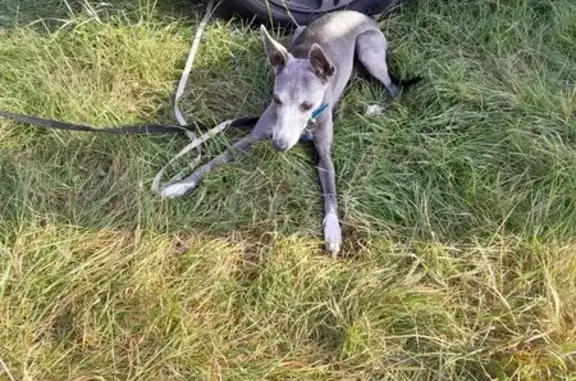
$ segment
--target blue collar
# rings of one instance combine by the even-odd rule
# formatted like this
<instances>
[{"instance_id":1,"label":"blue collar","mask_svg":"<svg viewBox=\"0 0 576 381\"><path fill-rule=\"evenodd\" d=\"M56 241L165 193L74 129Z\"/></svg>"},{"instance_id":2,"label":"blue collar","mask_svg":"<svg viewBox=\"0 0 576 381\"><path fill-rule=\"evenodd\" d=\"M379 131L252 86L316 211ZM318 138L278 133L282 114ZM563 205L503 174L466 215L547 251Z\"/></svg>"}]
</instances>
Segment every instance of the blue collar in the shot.
<instances>
[{"instance_id":1,"label":"blue collar","mask_svg":"<svg viewBox=\"0 0 576 381\"><path fill-rule=\"evenodd\" d=\"M317 109L313 112L311 117L310 120L311 123L315 124L317 120L328 107L329 106L328 102ZM307 142L313 141L313 138L312 131L307 129L307 133L302 135L301 138L302 141L309 141Z\"/></svg>"},{"instance_id":2,"label":"blue collar","mask_svg":"<svg viewBox=\"0 0 576 381\"><path fill-rule=\"evenodd\" d=\"M314 111L311 118L311 119L314 123L328 107L329 105L330 104L326 103Z\"/></svg>"}]
</instances>

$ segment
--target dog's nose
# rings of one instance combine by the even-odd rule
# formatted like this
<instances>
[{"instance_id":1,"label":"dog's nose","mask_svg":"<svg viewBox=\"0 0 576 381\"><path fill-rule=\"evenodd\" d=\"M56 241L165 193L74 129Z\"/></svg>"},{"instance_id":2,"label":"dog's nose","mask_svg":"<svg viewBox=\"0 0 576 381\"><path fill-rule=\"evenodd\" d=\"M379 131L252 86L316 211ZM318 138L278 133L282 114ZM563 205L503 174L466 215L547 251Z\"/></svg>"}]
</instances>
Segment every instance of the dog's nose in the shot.
<instances>
[{"instance_id":1,"label":"dog's nose","mask_svg":"<svg viewBox=\"0 0 576 381\"><path fill-rule=\"evenodd\" d=\"M276 140L273 140L273 146L275 150L281 152L285 152L288 148L288 144L287 144L284 142Z\"/></svg>"}]
</instances>

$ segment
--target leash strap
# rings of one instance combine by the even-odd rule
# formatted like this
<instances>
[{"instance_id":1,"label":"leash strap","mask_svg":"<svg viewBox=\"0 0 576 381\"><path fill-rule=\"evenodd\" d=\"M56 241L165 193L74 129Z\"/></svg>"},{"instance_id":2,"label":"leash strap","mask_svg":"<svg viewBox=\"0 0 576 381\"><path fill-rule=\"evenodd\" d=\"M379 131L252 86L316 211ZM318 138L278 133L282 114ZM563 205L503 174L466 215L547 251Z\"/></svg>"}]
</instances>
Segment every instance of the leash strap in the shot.
<instances>
[{"instance_id":1,"label":"leash strap","mask_svg":"<svg viewBox=\"0 0 576 381\"><path fill-rule=\"evenodd\" d=\"M230 121L226 121L212 129L200 137L187 135L192 142L183 149L165 166L158 172L154 178L151 190L155 194L162 196L167 187L175 185L180 181L184 179L186 173L182 171L175 176L166 184L161 187L160 182L168 166L181 157L194 149L196 150L196 155L193 160L188 166L189 170L193 171L200 163L202 155L201 144L224 130L230 126ZM179 102L183 95L193 66L204 30L211 16L214 6L215 0L210 0L207 5L205 14L198 26L185 66L176 91L174 103L174 112L176 119L182 127L188 124L182 113L179 107Z\"/></svg>"},{"instance_id":2,"label":"leash strap","mask_svg":"<svg viewBox=\"0 0 576 381\"><path fill-rule=\"evenodd\" d=\"M191 151L198 148L203 143L229 128L234 128L253 127L261 117L257 116L242 117L224 122L215 127L198 137L186 126L146 125L131 126L112 128L100 128L84 125L64 122L8 112L0 110L0 116L12 120L22 123L37 126L46 129L52 129L69 131L95 132L99 133L124 135L133 134L147 134L176 133L181 132L185 133L191 142L185 147L160 170L153 179L152 188L153 193L163 196L167 187L173 187L186 176L186 171L181 171L176 175L164 186L160 185L161 180L167 168L175 161ZM201 158L198 154L188 166L190 170L194 170L200 162Z\"/></svg>"},{"instance_id":3,"label":"leash strap","mask_svg":"<svg viewBox=\"0 0 576 381\"><path fill-rule=\"evenodd\" d=\"M165 185L161 186L160 182L167 168L175 161L195 149L197 154L188 166L190 170L194 170L201 161L201 145L208 140L230 127L243 127L252 126L258 121L259 117L248 117L229 120L220 124L198 137L190 128L180 110L178 104L184 93L197 52L203 32L211 16L214 6L215 0L210 0L207 6L206 12L197 29L187 60L185 67L176 92L174 110L175 116L180 126L167 125L145 125L110 128L99 128L78 124L64 122L8 112L0 110L0 116L9 119L26 124L34 125L42 128L72 131L94 132L112 134L147 134L184 132L191 142L184 148L159 171L154 178L152 186L152 192L159 195L163 195L165 190L168 186L178 186L178 182L182 181L186 175L186 171L181 171L177 174ZM326 108L324 106L320 113Z\"/></svg>"},{"instance_id":4,"label":"leash strap","mask_svg":"<svg viewBox=\"0 0 576 381\"><path fill-rule=\"evenodd\" d=\"M182 126L187 125L187 123L179 108L179 102L183 95L195 60L203 32L211 16L214 6L215 0L210 0L207 6L206 12L198 27L190 50L187 59L183 73L179 82L175 96L174 107L174 113L178 123Z\"/></svg>"},{"instance_id":5,"label":"leash strap","mask_svg":"<svg viewBox=\"0 0 576 381\"><path fill-rule=\"evenodd\" d=\"M0 110L0 116L9 119L22 123L37 126L46 129L52 129L70 131L97 132L101 133L127 135L128 134L154 134L173 133L184 132L189 136L194 133L186 126L185 127L168 125L159 125L155 124L130 126L110 128L97 128L90 126L64 122L8 112Z\"/></svg>"},{"instance_id":6,"label":"leash strap","mask_svg":"<svg viewBox=\"0 0 576 381\"><path fill-rule=\"evenodd\" d=\"M165 134L184 133L193 140L197 138L191 129L191 126L181 126L154 124L117 127L100 128L79 124L65 122L19 114L0 110L0 116L14 121L43 128L49 130L75 131L123 135ZM249 116L235 119L226 122L228 127L235 128L253 127L258 120L260 116ZM195 128L199 127L196 124Z\"/></svg>"}]
</instances>

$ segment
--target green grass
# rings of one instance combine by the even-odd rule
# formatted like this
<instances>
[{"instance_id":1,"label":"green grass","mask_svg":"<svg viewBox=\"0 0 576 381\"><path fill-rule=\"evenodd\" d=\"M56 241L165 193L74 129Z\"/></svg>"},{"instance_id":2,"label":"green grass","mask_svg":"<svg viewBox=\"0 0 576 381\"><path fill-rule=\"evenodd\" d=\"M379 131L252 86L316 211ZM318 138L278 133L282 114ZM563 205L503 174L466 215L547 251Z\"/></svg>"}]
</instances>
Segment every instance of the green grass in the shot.
<instances>
[{"instance_id":1,"label":"green grass","mask_svg":"<svg viewBox=\"0 0 576 381\"><path fill-rule=\"evenodd\" d=\"M0 380L297 380L576 380L576 48L576 5L572 0L472 1L453 2L416 0L380 24L391 42L393 70L405 76L422 73L426 79L376 117L363 116L368 103L390 103L384 91L374 82L355 78L348 90L337 117L334 155L346 243L341 259L329 259L321 250L322 207L312 148L305 145L281 156L264 143L232 165L213 171L192 195L177 201L160 200L149 193L152 175L187 142L182 137L115 137L43 131L0 119ZM102 126L154 121L171 122L172 97L199 14L186 1L117 1L113 3L0 0L0 109ZM219 20L209 25L183 107L189 118L214 123L230 117L260 112L269 98L271 79L255 27ZM232 131L205 146L207 156L214 155L244 133Z\"/></svg>"}]
</instances>

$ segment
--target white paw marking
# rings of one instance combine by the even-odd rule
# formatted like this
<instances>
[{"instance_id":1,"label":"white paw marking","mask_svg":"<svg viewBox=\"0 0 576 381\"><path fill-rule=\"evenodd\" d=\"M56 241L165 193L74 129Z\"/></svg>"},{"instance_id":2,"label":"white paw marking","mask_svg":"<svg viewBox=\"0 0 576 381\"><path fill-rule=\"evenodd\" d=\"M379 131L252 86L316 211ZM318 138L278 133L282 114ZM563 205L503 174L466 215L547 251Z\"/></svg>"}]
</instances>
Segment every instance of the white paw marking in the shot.
<instances>
[{"instance_id":1,"label":"white paw marking","mask_svg":"<svg viewBox=\"0 0 576 381\"><path fill-rule=\"evenodd\" d=\"M325 246L327 251L333 254L339 253L341 248L342 242L342 236L341 227L337 215L333 212L326 214L324 221L323 220Z\"/></svg>"},{"instance_id":2,"label":"white paw marking","mask_svg":"<svg viewBox=\"0 0 576 381\"><path fill-rule=\"evenodd\" d=\"M174 198L180 197L184 195L190 190L194 188L197 184L194 182L192 183L176 183L166 186L160 193L161 197Z\"/></svg>"}]
</instances>

